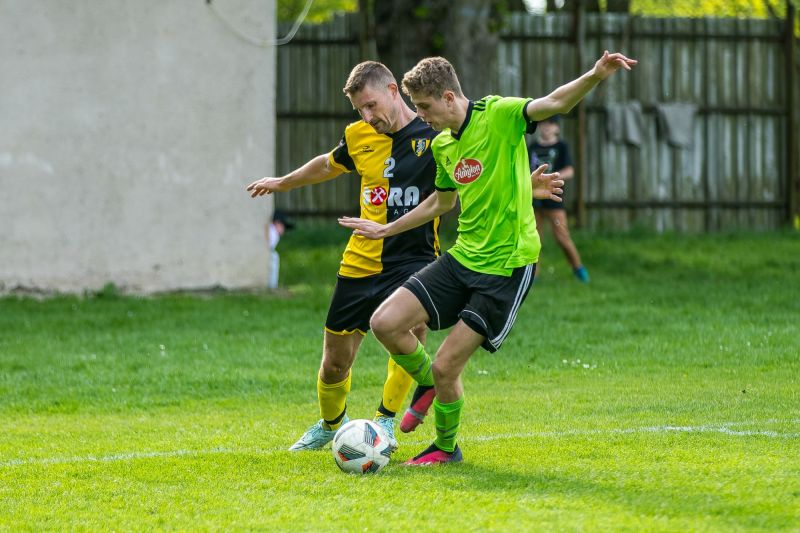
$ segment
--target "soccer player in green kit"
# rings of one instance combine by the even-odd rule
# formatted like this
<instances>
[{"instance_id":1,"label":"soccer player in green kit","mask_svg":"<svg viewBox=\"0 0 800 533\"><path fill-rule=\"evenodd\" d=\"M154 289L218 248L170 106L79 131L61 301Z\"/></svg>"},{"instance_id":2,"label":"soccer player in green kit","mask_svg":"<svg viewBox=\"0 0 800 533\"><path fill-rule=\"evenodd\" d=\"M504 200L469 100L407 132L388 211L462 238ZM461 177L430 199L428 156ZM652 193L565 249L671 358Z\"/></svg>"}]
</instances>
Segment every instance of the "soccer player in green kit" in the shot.
<instances>
[{"instance_id":1,"label":"soccer player in green kit","mask_svg":"<svg viewBox=\"0 0 800 533\"><path fill-rule=\"evenodd\" d=\"M541 247L531 206L532 188L524 134L534 132L537 121L570 111L590 90L620 69L630 70L637 61L607 50L590 71L543 97L536 99L489 96L473 102L464 96L452 64L440 57L422 59L402 80L403 89L416 107L418 116L441 132L431 145L437 166L436 192L410 213L386 225L363 219L342 218L339 223L354 230L354 234L376 239L389 237L418 226L454 208L457 198L461 201L457 242L438 260L417 273L378 307L371 319L371 328L397 364L406 370L421 387L435 390L434 406L436 435L434 443L405 464L417 465L460 462L463 456L456 442L464 399L461 374L469 358L479 346L492 353L498 350L509 333L530 288ZM413 334L410 329L421 322L427 322L432 330L452 327L433 361Z\"/></svg>"}]
</instances>

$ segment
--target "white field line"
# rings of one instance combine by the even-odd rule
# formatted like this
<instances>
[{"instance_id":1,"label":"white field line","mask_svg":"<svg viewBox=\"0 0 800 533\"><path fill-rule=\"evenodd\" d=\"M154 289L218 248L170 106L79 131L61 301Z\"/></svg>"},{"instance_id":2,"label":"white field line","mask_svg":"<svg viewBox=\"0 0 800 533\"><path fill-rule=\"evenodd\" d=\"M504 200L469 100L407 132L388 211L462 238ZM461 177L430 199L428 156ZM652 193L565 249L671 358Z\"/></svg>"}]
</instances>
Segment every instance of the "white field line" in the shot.
<instances>
[{"instance_id":1,"label":"white field line","mask_svg":"<svg viewBox=\"0 0 800 533\"><path fill-rule=\"evenodd\" d=\"M731 422L714 425L686 426L675 426L669 425L634 428L585 430L567 430L563 431L511 433L482 436L464 436L459 439L465 442L484 442L522 438L557 438L588 435L616 435L658 433L715 433L738 437L749 437L754 436L781 439L800 439L800 433L784 433L767 430L740 430L730 429L734 426L757 425L750 422ZM266 449L237 449L220 447L204 450L193 450L183 449L167 451L129 452L98 456L92 455L68 457L25 458L0 461L0 468L31 465L56 465L78 463L108 463L153 458L168 458L186 456L195 456L229 454L250 455L267 455L287 451L286 447ZM404 443L405 444L419 444L428 442L428 440L418 440ZM775 419L766 422L780 422ZM797 419L790 423L800 423Z\"/></svg>"},{"instance_id":2,"label":"white field line","mask_svg":"<svg viewBox=\"0 0 800 533\"><path fill-rule=\"evenodd\" d=\"M731 429L731 423L722 425L682 426L658 426L623 429L589 430L570 430L555 432L535 432L502 434L482 436L460 439L479 442L520 438L554 438L569 436L594 435L634 434L643 433L668 433L672 432L685 433L718 433L733 436L760 436L781 439L800 439L800 433L783 433L765 430L737 430Z\"/></svg>"},{"instance_id":3,"label":"white field line","mask_svg":"<svg viewBox=\"0 0 800 533\"><path fill-rule=\"evenodd\" d=\"M238 450L226 448L215 448L207 450L184 450L162 451L120 453L101 456L89 455L83 456L16 459L0 462L0 467L5 467L31 465L53 465L74 463L103 462L113 462L152 458L157 458L222 454L246 453L246 450Z\"/></svg>"}]
</instances>

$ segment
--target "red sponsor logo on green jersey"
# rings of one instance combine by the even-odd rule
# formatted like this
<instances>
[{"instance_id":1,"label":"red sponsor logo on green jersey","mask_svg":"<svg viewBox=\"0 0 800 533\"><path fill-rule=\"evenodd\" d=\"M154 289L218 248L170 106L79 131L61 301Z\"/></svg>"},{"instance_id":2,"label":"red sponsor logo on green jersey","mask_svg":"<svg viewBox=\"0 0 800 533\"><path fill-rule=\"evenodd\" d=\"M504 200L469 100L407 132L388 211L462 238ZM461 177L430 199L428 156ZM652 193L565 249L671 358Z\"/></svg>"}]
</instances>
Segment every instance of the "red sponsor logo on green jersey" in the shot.
<instances>
[{"instance_id":1,"label":"red sponsor logo on green jersey","mask_svg":"<svg viewBox=\"0 0 800 533\"><path fill-rule=\"evenodd\" d=\"M455 167L453 175L456 182L463 184L471 183L479 178L483 169L481 162L475 159L469 159L465 158L460 160Z\"/></svg>"}]
</instances>

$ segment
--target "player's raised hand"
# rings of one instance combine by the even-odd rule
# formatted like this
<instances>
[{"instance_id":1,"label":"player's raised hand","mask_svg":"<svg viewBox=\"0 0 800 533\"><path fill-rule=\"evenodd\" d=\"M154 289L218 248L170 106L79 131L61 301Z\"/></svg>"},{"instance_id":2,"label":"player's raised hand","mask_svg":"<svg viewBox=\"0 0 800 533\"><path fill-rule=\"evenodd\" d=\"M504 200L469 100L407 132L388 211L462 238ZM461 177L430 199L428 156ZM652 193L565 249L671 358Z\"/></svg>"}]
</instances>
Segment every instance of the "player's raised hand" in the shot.
<instances>
[{"instance_id":1,"label":"player's raised hand","mask_svg":"<svg viewBox=\"0 0 800 533\"><path fill-rule=\"evenodd\" d=\"M378 223L373 221L361 218L349 217L344 216L338 219L339 224L344 227L352 229L354 234L370 239L375 240L384 238L388 229L387 225Z\"/></svg>"},{"instance_id":2,"label":"player's raised hand","mask_svg":"<svg viewBox=\"0 0 800 533\"><path fill-rule=\"evenodd\" d=\"M531 173L531 179L533 191L533 197L536 199L547 199L562 203L562 199L559 195L563 194L563 189L564 181L558 172L554 173L545 173L544 171L548 168L548 164L542 164Z\"/></svg>"},{"instance_id":3,"label":"player's raised hand","mask_svg":"<svg viewBox=\"0 0 800 533\"><path fill-rule=\"evenodd\" d=\"M594 72L600 79L606 79L615 73L619 69L631 70L633 66L637 64L639 61L627 57L620 53L610 53L607 49L601 58L595 63Z\"/></svg>"},{"instance_id":4,"label":"player's raised hand","mask_svg":"<svg viewBox=\"0 0 800 533\"><path fill-rule=\"evenodd\" d=\"M265 177L252 183L246 187L246 191L250 192L252 198L269 194L275 192L281 192L283 189L283 178Z\"/></svg>"}]
</instances>

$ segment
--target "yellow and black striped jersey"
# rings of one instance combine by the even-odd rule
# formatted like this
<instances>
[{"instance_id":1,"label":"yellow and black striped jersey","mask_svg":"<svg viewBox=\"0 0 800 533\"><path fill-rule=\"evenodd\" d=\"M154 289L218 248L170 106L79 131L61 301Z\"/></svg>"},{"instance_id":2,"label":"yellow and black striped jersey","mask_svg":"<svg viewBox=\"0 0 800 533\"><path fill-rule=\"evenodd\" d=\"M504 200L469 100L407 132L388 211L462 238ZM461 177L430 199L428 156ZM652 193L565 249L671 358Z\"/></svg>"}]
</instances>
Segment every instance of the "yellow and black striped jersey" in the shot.
<instances>
[{"instance_id":1,"label":"yellow and black striped jersey","mask_svg":"<svg viewBox=\"0 0 800 533\"><path fill-rule=\"evenodd\" d=\"M390 222L400 217L416 206L433 192L436 172L436 166L429 146L437 133L416 116L409 124L395 133L379 134L368 123L361 121L348 125L338 146L329 153L329 161L333 167L346 172L356 172L362 177L359 197L360 217L381 223ZM423 260L433 261L439 253L438 227L439 218L401 234L380 240L372 240L356 235L351 236L342 258L339 275L345 277L360 278L380 273L395 266Z\"/></svg>"}]
</instances>

